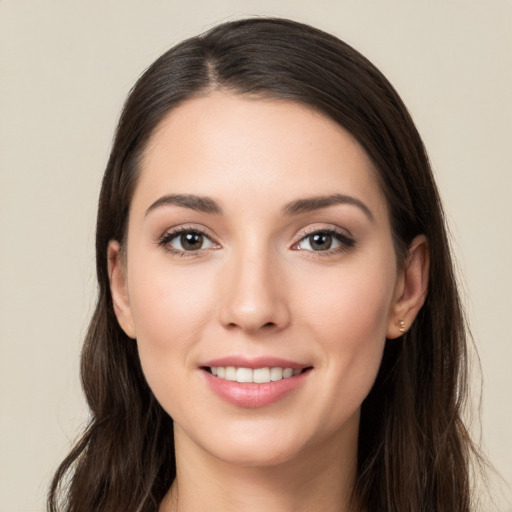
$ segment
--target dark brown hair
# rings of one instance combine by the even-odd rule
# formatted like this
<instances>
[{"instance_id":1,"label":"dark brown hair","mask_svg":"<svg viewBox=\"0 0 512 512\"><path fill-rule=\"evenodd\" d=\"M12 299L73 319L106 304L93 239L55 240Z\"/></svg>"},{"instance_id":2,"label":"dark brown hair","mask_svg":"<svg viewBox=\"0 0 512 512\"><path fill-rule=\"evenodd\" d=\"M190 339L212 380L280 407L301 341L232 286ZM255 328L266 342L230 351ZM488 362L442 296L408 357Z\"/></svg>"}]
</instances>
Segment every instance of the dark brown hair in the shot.
<instances>
[{"instance_id":1,"label":"dark brown hair","mask_svg":"<svg viewBox=\"0 0 512 512\"><path fill-rule=\"evenodd\" d=\"M121 117L103 182L99 203L96 244L99 297L83 348L81 368L82 382L92 415L88 428L55 474L48 501L48 511L88 512L155 511L175 477L172 420L157 403L142 374L136 345L119 327L113 309L107 269L107 247L110 240L124 241L130 201L137 181L140 158L152 133L167 113L185 100L217 89L264 98L283 99L306 104L336 121L356 138L374 162L388 204L398 262L402 262L411 241L418 233L427 236L431 250L430 284L427 299L410 330L398 340L388 341L377 381L362 406L358 454L358 477L355 493L363 511L431 511L470 512L469 463L474 448L460 417L466 390L466 349L465 328L454 276L441 205L423 143L403 103L389 82L366 58L335 37L305 25L282 19L257 18L225 23L200 36L185 41L165 53L142 75L129 95Z\"/></svg>"}]
</instances>

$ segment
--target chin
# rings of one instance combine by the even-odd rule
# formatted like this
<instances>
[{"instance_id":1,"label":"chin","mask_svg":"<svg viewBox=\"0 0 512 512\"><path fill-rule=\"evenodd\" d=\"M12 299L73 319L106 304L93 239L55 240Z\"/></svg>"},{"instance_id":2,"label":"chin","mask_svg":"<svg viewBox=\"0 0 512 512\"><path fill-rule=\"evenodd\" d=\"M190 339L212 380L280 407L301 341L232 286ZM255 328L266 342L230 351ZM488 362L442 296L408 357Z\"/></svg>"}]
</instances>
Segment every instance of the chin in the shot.
<instances>
[{"instance_id":1,"label":"chin","mask_svg":"<svg viewBox=\"0 0 512 512\"><path fill-rule=\"evenodd\" d=\"M301 450L293 448L289 446L272 447L259 445L248 446L242 443L238 444L233 443L222 450L211 450L211 455L221 460L227 464L248 467L269 467L283 465L297 458Z\"/></svg>"},{"instance_id":2,"label":"chin","mask_svg":"<svg viewBox=\"0 0 512 512\"><path fill-rule=\"evenodd\" d=\"M297 458L304 452L307 441L304 437L304 431L295 432L289 427L284 429L276 426L264 425L260 422L245 424L241 423L221 426L217 429L212 427L205 438L205 432L200 431L185 433L180 427L175 428L175 432L185 449L193 449L198 446L206 457L210 456L227 464L248 467L267 467L285 464Z\"/></svg>"}]
</instances>

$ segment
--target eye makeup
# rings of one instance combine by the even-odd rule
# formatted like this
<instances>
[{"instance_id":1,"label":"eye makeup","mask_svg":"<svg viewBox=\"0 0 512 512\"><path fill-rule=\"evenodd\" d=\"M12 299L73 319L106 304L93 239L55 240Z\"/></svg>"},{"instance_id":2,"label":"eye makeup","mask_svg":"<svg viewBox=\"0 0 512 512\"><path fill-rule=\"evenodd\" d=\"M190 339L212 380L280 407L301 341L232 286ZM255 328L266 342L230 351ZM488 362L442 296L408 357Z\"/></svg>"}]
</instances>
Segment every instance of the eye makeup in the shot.
<instances>
[{"instance_id":1,"label":"eye makeup","mask_svg":"<svg viewBox=\"0 0 512 512\"><path fill-rule=\"evenodd\" d=\"M315 227L302 231L297 241L291 245L290 250L307 252L313 256L326 257L343 253L353 248L356 244L355 239L344 230L333 227ZM220 249L221 247L206 230L193 226L180 226L165 232L157 241L158 246L162 247L170 254L182 257L195 257L204 255L206 251Z\"/></svg>"},{"instance_id":2,"label":"eye makeup","mask_svg":"<svg viewBox=\"0 0 512 512\"><path fill-rule=\"evenodd\" d=\"M344 231L338 228L330 227L326 228L317 227L308 229L300 235L300 239L292 245L291 250L306 251L312 253L316 256L324 257L345 252L353 248L356 244L355 239Z\"/></svg>"},{"instance_id":3,"label":"eye makeup","mask_svg":"<svg viewBox=\"0 0 512 512\"><path fill-rule=\"evenodd\" d=\"M168 252L174 255L182 257L196 257L204 253L204 251L214 249L219 249L220 245L212 240L212 237L203 230L196 227L192 227L182 226L166 232L158 239L158 245L163 248Z\"/></svg>"}]
</instances>

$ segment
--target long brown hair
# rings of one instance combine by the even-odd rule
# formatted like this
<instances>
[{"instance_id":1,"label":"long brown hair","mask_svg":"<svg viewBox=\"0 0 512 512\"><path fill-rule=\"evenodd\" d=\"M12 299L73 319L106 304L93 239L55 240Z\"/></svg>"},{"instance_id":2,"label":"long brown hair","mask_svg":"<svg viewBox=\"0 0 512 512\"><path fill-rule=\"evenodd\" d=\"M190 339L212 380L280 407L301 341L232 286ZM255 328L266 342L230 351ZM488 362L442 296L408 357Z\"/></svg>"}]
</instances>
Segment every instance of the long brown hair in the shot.
<instances>
[{"instance_id":1,"label":"long brown hair","mask_svg":"<svg viewBox=\"0 0 512 512\"><path fill-rule=\"evenodd\" d=\"M411 241L418 233L427 236L431 250L430 284L427 299L411 329L398 340L388 341L376 383L362 406L358 453L358 477L355 492L363 510L377 511L434 511L467 512L472 510L468 466L474 449L460 416L466 393L466 340L465 327L453 271L442 209L425 148L408 112L393 87L367 59L339 39L308 26L286 20L259 18L225 23L200 36L184 41L161 56L139 79L126 101L102 184L97 222L96 257L99 297L84 345L81 363L82 382L91 413L89 426L54 476L48 502L48 511L86 512L155 511L176 476L172 420L160 407L144 379L135 344L119 327L113 310L107 268L107 246L110 240L124 241L130 201L137 181L140 157L153 131L167 113L182 102L215 89L303 103L332 118L351 133L373 159L389 208L398 262L402 262Z\"/></svg>"}]
</instances>

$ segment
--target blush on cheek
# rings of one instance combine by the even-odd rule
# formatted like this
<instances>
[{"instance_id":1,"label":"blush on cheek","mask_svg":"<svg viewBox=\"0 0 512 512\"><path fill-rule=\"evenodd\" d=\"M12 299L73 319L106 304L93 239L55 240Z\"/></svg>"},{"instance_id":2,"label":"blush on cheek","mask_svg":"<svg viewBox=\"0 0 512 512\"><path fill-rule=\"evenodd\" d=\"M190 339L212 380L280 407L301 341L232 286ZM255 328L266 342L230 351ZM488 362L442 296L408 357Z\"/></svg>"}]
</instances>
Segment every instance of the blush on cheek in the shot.
<instances>
[{"instance_id":1,"label":"blush on cheek","mask_svg":"<svg viewBox=\"0 0 512 512\"><path fill-rule=\"evenodd\" d=\"M132 306L135 316L136 324L146 327L162 334L179 333L175 331L183 330L183 334L190 334L205 313L209 308L211 294L205 285L205 281L198 272L169 272L164 264L162 269L156 266L153 272L148 272L133 281L140 284L133 292L134 300Z\"/></svg>"},{"instance_id":2,"label":"blush on cheek","mask_svg":"<svg viewBox=\"0 0 512 512\"><path fill-rule=\"evenodd\" d=\"M343 286L324 288L331 293L318 294L315 300L310 302L310 311L307 317L311 331L316 337L321 336L320 342L326 348L329 355L328 365L336 374L333 378L338 382L336 390L343 389L345 399L351 402L351 408L357 409L369 392L374 382L380 366L386 338L387 319L390 300L389 284L379 281L379 276L374 275L362 280L360 275L355 277L344 275Z\"/></svg>"},{"instance_id":3,"label":"blush on cheek","mask_svg":"<svg viewBox=\"0 0 512 512\"><path fill-rule=\"evenodd\" d=\"M315 331L324 331L330 340L344 340L349 344L351 339L357 344L365 340L385 338L388 312L390 303L387 290L361 286L361 281L357 283L346 283L346 286L339 287L336 294L324 294L309 303L309 307L311 312L308 316L315 327Z\"/></svg>"},{"instance_id":4,"label":"blush on cheek","mask_svg":"<svg viewBox=\"0 0 512 512\"><path fill-rule=\"evenodd\" d=\"M152 282L148 279L141 279L142 286L134 289L132 307L137 334L138 349L142 367L148 383L159 401L167 411L166 403L172 395L172 382L176 379L178 374L188 367L191 351L200 340L208 317L208 302L204 294L199 293L194 286L187 286L186 282L178 280L159 280Z\"/></svg>"}]
</instances>

